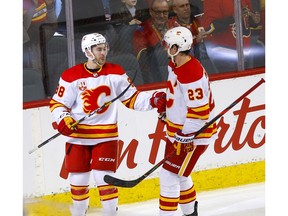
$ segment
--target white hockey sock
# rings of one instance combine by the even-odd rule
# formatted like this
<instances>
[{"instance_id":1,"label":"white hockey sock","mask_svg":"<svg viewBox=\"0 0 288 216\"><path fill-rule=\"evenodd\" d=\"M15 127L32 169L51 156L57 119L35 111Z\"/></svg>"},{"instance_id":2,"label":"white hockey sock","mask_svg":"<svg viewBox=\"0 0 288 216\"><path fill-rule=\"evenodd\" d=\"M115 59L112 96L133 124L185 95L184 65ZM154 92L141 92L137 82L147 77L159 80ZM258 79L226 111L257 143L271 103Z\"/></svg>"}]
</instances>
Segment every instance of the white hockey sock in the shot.
<instances>
[{"instance_id":1,"label":"white hockey sock","mask_svg":"<svg viewBox=\"0 0 288 216\"><path fill-rule=\"evenodd\" d=\"M77 201L73 200L73 204L70 208L70 213L71 211L72 216L85 216L86 212L88 208L89 203L89 199L88 199L81 201Z\"/></svg>"},{"instance_id":2,"label":"white hockey sock","mask_svg":"<svg viewBox=\"0 0 288 216\"><path fill-rule=\"evenodd\" d=\"M102 210L103 216L116 216L117 214L118 207L117 209L118 197L117 199L113 199L108 201L101 201L103 209Z\"/></svg>"},{"instance_id":3,"label":"white hockey sock","mask_svg":"<svg viewBox=\"0 0 288 216\"><path fill-rule=\"evenodd\" d=\"M179 204L182 211L185 215L188 215L193 213L194 211L194 206L196 199L196 193L191 176L187 177L180 177L180 199Z\"/></svg>"},{"instance_id":4,"label":"white hockey sock","mask_svg":"<svg viewBox=\"0 0 288 216\"><path fill-rule=\"evenodd\" d=\"M107 171L93 170L93 173L95 181L96 181L99 192L101 202L102 206L102 215L105 216L115 216L117 215L118 195L118 190L115 186L109 185L104 181L104 176L107 174L111 175L115 174L111 171Z\"/></svg>"}]
</instances>

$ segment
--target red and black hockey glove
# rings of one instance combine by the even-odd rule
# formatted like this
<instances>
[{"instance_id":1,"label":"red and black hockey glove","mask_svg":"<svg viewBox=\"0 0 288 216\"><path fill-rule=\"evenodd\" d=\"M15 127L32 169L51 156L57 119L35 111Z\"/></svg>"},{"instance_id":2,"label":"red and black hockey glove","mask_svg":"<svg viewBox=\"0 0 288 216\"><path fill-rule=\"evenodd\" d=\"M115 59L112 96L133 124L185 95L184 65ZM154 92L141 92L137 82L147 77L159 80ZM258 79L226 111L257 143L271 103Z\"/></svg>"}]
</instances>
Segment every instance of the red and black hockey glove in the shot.
<instances>
[{"instance_id":1,"label":"red and black hockey glove","mask_svg":"<svg viewBox=\"0 0 288 216\"><path fill-rule=\"evenodd\" d=\"M194 137L193 133L188 134L184 134L180 131L179 131L174 134L175 139L175 142L173 143L174 147L176 150L176 155L180 155L182 152L186 153L190 152L194 150L195 146L193 142Z\"/></svg>"},{"instance_id":2,"label":"red and black hockey glove","mask_svg":"<svg viewBox=\"0 0 288 216\"><path fill-rule=\"evenodd\" d=\"M73 133L77 129L75 125L74 127L73 125L76 121L71 117L70 113L66 112L64 113L59 117L62 118L59 123L57 128L59 132L60 133L66 136L68 136Z\"/></svg>"},{"instance_id":3,"label":"red and black hockey glove","mask_svg":"<svg viewBox=\"0 0 288 216\"><path fill-rule=\"evenodd\" d=\"M153 93L151 98L150 99L150 104L153 108L157 108L157 112L160 113L162 113L166 111L166 93L164 92L157 92L157 91Z\"/></svg>"}]
</instances>

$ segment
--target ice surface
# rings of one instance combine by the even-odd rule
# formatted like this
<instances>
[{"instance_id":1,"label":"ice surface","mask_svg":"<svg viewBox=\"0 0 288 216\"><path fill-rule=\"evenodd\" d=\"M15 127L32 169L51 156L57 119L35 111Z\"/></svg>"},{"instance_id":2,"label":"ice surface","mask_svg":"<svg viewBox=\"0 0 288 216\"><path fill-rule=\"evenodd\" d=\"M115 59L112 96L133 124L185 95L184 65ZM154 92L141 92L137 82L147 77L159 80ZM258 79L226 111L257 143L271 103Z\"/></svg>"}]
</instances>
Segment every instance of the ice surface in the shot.
<instances>
[{"instance_id":1,"label":"ice surface","mask_svg":"<svg viewBox=\"0 0 288 216\"><path fill-rule=\"evenodd\" d=\"M265 216L265 183L259 183L255 184L252 184L236 187L210 191L206 192L202 192L198 193L197 197L198 203L198 215L202 216ZM159 215L158 199L148 200L150 201L122 205L119 206L119 212L117 216L155 216ZM89 209L87 216L101 216L101 209ZM183 216L179 207L178 210L175 214L175 216Z\"/></svg>"}]
</instances>

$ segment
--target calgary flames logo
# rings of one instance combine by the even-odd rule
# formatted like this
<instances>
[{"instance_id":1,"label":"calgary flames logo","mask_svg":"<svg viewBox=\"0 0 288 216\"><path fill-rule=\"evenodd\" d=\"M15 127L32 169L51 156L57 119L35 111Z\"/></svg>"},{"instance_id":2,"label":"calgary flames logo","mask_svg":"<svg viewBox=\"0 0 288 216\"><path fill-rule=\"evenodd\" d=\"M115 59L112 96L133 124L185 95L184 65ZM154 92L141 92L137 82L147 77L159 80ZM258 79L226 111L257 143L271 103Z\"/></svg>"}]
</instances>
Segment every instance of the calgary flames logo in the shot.
<instances>
[{"instance_id":1,"label":"calgary flames logo","mask_svg":"<svg viewBox=\"0 0 288 216\"><path fill-rule=\"evenodd\" d=\"M249 9L247 6L243 8L243 12L242 25L243 37L245 38L250 37L251 33L251 30L249 24L249 17L250 11L249 13ZM232 23L234 24L231 24L231 31L234 38L236 38L236 23Z\"/></svg>"},{"instance_id":2,"label":"calgary flames logo","mask_svg":"<svg viewBox=\"0 0 288 216\"><path fill-rule=\"evenodd\" d=\"M81 97L83 101L83 111L88 114L97 109L101 106L106 102L108 101L107 98L107 96L111 95L111 91L109 87L107 86L101 86L94 89L90 89L86 90L83 92ZM97 113L102 113L106 111L109 108L107 107Z\"/></svg>"}]
</instances>

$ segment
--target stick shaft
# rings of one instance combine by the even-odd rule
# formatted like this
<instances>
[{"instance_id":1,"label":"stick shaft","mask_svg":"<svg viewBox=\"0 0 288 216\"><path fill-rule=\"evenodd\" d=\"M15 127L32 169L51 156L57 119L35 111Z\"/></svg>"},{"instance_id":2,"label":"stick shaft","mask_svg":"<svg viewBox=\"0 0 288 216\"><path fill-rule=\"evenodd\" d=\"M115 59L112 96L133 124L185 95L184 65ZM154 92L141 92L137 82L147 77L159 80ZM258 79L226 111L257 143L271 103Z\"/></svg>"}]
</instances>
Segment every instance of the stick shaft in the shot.
<instances>
[{"instance_id":1,"label":"stick shaft","mask_svg":"<svg viewBox=\"0 0 288 216\"><path fill-rule=\"evenodd\" d=\"M242 100L246 97L252 92L256 89L262 84L266 81L263 78L259 81L244 93L232 103L216 116L207 123L199 130L195 133L195 137L201 133L206 129L212 124L225 114L230 110Z\"/></svg>"}]
</instances>

